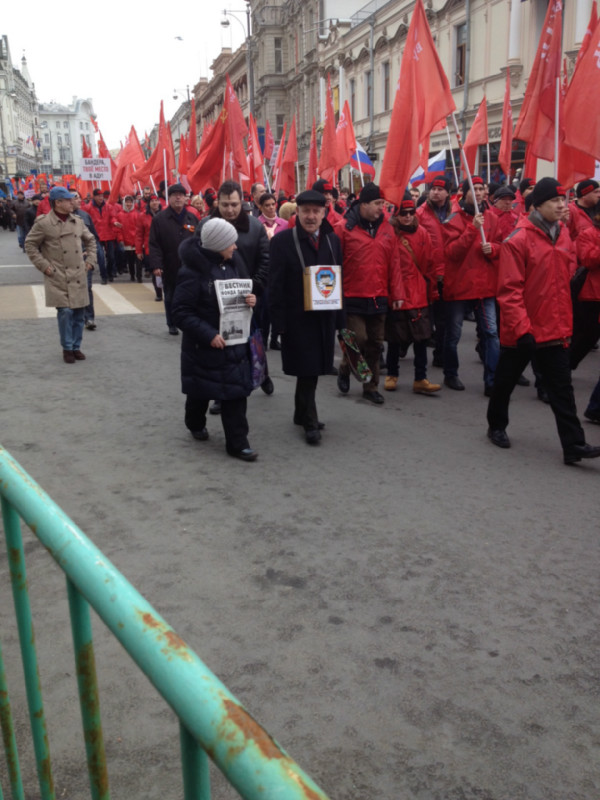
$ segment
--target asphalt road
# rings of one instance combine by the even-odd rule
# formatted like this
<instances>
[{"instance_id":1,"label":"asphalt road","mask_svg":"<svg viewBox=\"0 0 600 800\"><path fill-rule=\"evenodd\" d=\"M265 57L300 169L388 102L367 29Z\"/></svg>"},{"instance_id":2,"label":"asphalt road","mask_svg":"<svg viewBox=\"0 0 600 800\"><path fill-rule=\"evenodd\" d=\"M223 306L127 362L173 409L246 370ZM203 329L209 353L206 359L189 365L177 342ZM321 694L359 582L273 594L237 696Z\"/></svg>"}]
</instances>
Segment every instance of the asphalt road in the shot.
<instances>
[{"instance_id":1,"label":"asphalt road","mask_svg":"<svg viewBox=\"0 0 600 800\"><path fill-rule=\"evenodd\" d=\"M329 795L337 800L591 800L600 796L598 496L600 462L564 467L552 414L530 388L516 388L511 408L511 450L500 451L487 441L482 371L474 352L474 325L465 322L460 374L468 390L427 397L413 395L410 359L402 361L399 388L380 408L364 403L355 382L348 397L338 395L334 376L320 379L317 402L326 427L321 446L309 448L292 422L294 379L282 375L277 352L269 357L276 392L269 398L259 391L249 399L250 442L261 453L256 464L245 464L226 457L219 419L209 419L210 441L194 442L184 427L179 380L179 339L168 335L161 313L101 316L97 332L84 334L85 363L63 365L54 319L0 319L0 440ZM181 798L177 723L172 713L96 619L95 630L104 729L113 797ZM57 796L70 800L88 796L63 575L28 530L24 532ZM30 799L39 797L32 765L6 557L0 546L0 631ZM26 286L39 278L20 255L10 235L0 232L0 299L7 284ZM591 353L573 376L578 408L583 409L600 369L599 353ZM238 796L215 775L215 800ZM600 443L600 429L585 422L589 442ZM0 781L7 792L5 764L0 758Z\"/></svg>"}]
</instances>

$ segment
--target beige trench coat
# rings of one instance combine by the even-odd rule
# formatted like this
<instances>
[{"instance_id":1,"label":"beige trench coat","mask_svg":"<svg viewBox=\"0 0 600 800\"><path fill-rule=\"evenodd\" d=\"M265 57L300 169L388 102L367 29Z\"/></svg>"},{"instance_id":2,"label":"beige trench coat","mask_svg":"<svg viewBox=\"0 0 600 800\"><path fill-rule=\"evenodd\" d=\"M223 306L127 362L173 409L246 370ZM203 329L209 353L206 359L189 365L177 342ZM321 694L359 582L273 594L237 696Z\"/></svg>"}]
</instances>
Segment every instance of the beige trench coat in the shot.
<instances>
[{"instance_id":1,"label":"beige trench coat","mask_svg":"<svg viewBox=\"0 0 600 800\"><path fill-rule=\"evenodd\" d=\"M86 263L93 266L97 265L96 239L87 228L81 218L71 213L64 222L51 210L47 215L38 217L25 241L25 252L35 267L43 273L50 267L53 271L51 275L44 275L46 307L55 307L82 308L89 304Z\"/></svg>"}]
</instances>

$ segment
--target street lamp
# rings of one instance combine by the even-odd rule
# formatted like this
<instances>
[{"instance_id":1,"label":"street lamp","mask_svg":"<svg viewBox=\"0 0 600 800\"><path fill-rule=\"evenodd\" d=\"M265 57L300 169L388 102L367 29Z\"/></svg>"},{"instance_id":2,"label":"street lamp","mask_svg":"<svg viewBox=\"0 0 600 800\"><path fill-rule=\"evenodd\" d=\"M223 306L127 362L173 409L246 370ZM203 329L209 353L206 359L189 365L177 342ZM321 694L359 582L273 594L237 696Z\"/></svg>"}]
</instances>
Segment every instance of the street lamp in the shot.
<instances>
[{"instance_id":1,"label":"street lamp","mask_svg":"<svg viewBox=\"0 0 600 800\"><path fill-rule=\"evenodd\" d=\"M220 23L223 28L228 28L231 22L225 17L229 16L235 19L242 27L246 36L246 45L247 49L246 54L248 80L249 100L249 111L254 116L254 79L251 52L250 8L249 0L246 0L247 5L245 10L234 10L234 12L223 10L224 19ZM238 13L245 13L247 21L246 24L246 30L240 19L235 14Z\"/></svg>"},{"instance_id":2,"label":"street lamp","mask_svg":"<svg viewBox=\"0 0 600 800\"><path fill-rule=\"evenodd\" d=\"M173 93L173 100L177 100L179 95L182 91L181 89L174 88ZM186 85L187 101L189 104L190 100L190 94L189 85Z\"/></svg>"},{"instance_id":3,"label":"street lamp","mask_svg":"<svg viewBox=\"0 0 600 800\"><path fill-rule=\"evenodd\" d=\"M4 166L4 175L5 181L8 180L8 169L7 158L6 143L4 134L3 115L4 100L7 98L15 99L17 96L16 92L12 91L13 92L7 92L4 96L0 98L0 135L2 143Z\"/></svg>"}]
</instances>

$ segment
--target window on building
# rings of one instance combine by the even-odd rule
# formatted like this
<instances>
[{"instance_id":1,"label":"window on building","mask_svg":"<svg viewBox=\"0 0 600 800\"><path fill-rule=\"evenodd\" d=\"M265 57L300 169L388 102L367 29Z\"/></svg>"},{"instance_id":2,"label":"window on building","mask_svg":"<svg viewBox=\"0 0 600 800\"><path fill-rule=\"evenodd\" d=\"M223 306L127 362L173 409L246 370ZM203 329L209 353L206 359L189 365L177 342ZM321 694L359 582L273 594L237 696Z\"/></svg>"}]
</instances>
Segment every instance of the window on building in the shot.
<instances>
[{"instance_id":1,"label":"window on building","mask_svg":"<svg viewBox=\"0 0 600 800\"><path fill-rule=\"evenodd\" d=\"M369 69L365 74L365 83L366 93L365 97L366 103L366 116L370 117L372 110L373 97L372 86L372 73Z\"/></svg>"},{"instance_id":2,"label":"window on building","mask_svg":"<svg viewBox=\"0 0 600 800\"><path fill-rule=\"evenodd\" d=\"M62 143L62 136L59 134L57 134L56 139L58 145L61 145Z\"/></svg>"},{"instance_id":3,"label":"window on building","mask_svg":"<svg viewBox=\"0 0 600 800\"><path fill-rule=\"evenodd\" d=\"M64 139L66 145L69 145L70 143L70 139L69 134L65 134Z\"/></svg>"},{"instance_id":4,"label":"window on building","mask_svg":"<svg viewBox=\"0 0 600 800\"><path fill-rule=\"evenodd\" d=\"M278 141L282 138L283 134L283 130L285 121L285 114L276 114L276 137Z\"/></svg>"},{"instance_id":5,"label":"window on building","mask_svg":"<svg viewBox=\"0 0 600 800\"><path fill-rule=\"evenodd\" d=\"M467 27L465 22L455 27L456 37L455 66L455 86L460 86L464 85L466 76L465 74L466 62L466 37Z\"/></svg>"},{"instance_id":6,"label":"window on building","mask_svg":"<svg viewBox=\"0 0 600 800\"><path fill-rule=\"evenodd\" d=\"M68 129L69 125L68 126L68 121L63 121L63 129Z\"/></svg>"},{"instance_id":7,"label":"window on building","mask_svg":"<svg viewBox=\"0 0 600 800\"><path fill-rule=\"evenodd\" d=\"M60 129L60 121L56 121L56 128L59 129Z\"/></svg>"},{"instance_id":8,"label":"window on building","mask_svg":"<svg viewBox=\"0 0 600 800\"><path fill-rule=\"evenodd\" d=\"M280 37L274 37L274 63L275 73L283 73L283 39Z\"/></svg>"},{"instance_id":9,"label":"window on building","mask_svg":"<svg viewBox=\"0 0 600 800\"><path fill-rule=\"evenodd\" d=\"M45 144L49 144L50 142L50 137L48 133L44 134L44 142Z\"/></svg>"},{"instance_id":10,"label":"window on building","mask_svg":"<svg viewBox=\"0 0 600 800\"><path fill-rule=\"evenodd\" d=\"M79 123L80 130L83 130L83 123L81 120Z\"/></svg>"},{"instance_id":11,"label":"window on building","mask_svg":"<svg viewBox=\"0 0 600 800\"><path fill-rule=\"evenodd\" d=\"M85 129L88 130L89 130L89 123L87 122L85 122Z\"/></svg>"},{"instance_id":12,"label":"window on building","mask_svg":"<svg viewBox=\"0 0 600 800\"><path fill-rule=\"evenodd\" d=\"M383 63L382 67L383 89L383 109L388 110L390 106L390 61Z\"/></svg>"},{"instance_id":13,"label":"window on building","mask_svg":"<svg viewBox=\"0 0 600 800\"><path fill-rule=\"evenodd\" d=\"M353 121L356 117L356 83L353 77L349 82L349 102L351 114Z\"/></svg>"},{"instance_id":14,"label":"window on building","mask_svg":"<svg viewBox=\"0 0 600 800\"><path fill-rule=\"evenodd\" d=\"M50 160L50 149L48 148L43 148L42 155L43 160L49 162Z\"/></svg>"}]
</instances>

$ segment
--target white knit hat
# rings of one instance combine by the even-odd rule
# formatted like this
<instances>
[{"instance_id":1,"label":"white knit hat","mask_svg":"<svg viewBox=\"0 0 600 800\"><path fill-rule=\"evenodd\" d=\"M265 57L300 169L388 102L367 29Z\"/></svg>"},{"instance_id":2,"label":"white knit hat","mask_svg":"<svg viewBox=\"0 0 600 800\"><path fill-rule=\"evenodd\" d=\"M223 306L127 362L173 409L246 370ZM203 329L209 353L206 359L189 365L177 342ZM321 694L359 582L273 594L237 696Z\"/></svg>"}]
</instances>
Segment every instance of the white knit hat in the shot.
<instances>
[{"instance_id":1,"label":"white knit hat","mask_svg":"<svg viewBox=\"0 0 600 800\"><path fill-rule=\"evenodd\" d=\"M208 221L202 226L200 231L202 246L209 250L216 252L222 252L235 243L238 237L237 231L232 224L221 218L213 218Z\"/></svg>"}]
</instances>

